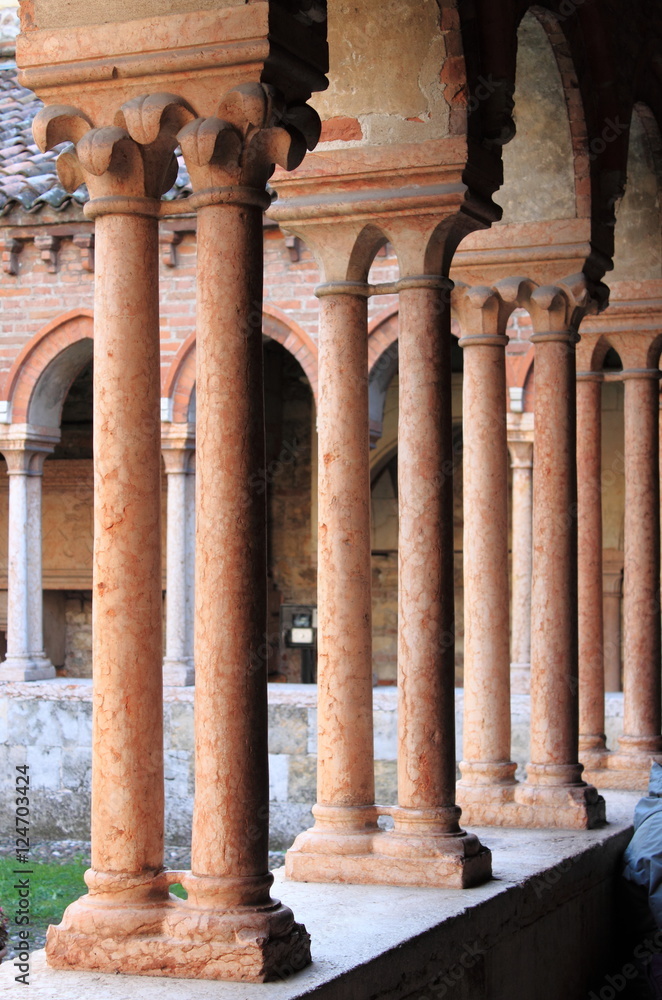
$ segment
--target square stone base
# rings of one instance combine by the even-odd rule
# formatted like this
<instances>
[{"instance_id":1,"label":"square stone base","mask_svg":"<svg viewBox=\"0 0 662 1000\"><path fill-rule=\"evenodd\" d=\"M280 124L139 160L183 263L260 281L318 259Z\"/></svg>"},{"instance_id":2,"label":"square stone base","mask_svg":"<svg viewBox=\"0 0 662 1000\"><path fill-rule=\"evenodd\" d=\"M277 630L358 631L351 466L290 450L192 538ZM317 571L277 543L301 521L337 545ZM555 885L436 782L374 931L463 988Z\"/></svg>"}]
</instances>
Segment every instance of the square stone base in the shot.
<instances>
[{"instance_id":1,"label":"square stone base","mask_svg":"<svg viewBox=\"0 0 662 1000\"><path fill-rule=\"evenodd\" d=\"M584 830L593 828L605 822L605 801L591 784L567 785L537 785L515 782L503 785L471 785L459 782L456 787L456 800L462 811L462 822L472 826L506 826L526 828L554 828Z\"/></svg>"},{"instance_id":2,"label":"square stone base","mask_svg":"<svg viewBox=\"0 0 662 1000\"><path fill-rule=\"evenodd\" d=\"M484 847L470 857L454 850L429 856L410 857L381 853L379 849L380 838L389 838L389 833L381 833L374 838L375 846L370 854L336 854L297 849L296 843L286 854L285 873L288 879L305 882L371 884L399 886L413 886L463 889L482 884L491 878L491 852Z\"/></svg>"},{"instance_id":3,"label":"square stone base","mask_svg":"<svg viewBox=\"0 0 662 1000\"><path fill-rule=\"evenodd\" d=\"M84 896L66 909L62 924L48 928L46 951L48 965L54 969L85 970L98 972L199 979L234 980L257 983L285 979L310 964L310 937L304 926L293 921L291 911L277 902L265 913L250 907L239 907L233 911L204 911L187 907L186 902L170 897L170 903L136 906L90 903L90 897ZM126 935L120 932L125 925Z\"/></svg>"}]
</instances>

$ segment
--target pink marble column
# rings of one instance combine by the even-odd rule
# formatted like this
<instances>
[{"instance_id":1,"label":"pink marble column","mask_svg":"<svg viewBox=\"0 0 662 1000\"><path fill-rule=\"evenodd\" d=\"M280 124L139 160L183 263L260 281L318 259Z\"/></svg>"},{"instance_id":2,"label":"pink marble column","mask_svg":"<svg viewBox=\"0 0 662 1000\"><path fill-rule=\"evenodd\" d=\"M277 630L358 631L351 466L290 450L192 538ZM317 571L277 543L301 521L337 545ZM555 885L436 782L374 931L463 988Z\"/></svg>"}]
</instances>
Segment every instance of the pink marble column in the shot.
<instances>
[{"instance_id":1,"label":"pink marble column","mask_svg":"<svg viewBox=\"0 0 662 1000\"><path fill-rule=\"evenodd\" d=\"M372 638L367 311L367 286L361 283L337 282L320 286L316 293L320 299L318 438L319 469L318 502L318 786L314 828L300 836L285 861L291 877L301 877L308 860L299 854L363 854L371 850L373 835L377 832L374 788L372 685ZM324 859L318 860L316 868L325 868Z\"/></svg>"},{"instance_id":2,"label":"pink marble column","mask_svg":"<svg viewBox=\"0 0 662 1000\"><path fill-rule=\"evenodd\" d=\"M502 786L513 786L516 764L511 761L508 547L508 458L506 428L506 389L505 350L508 336L474 332L464 328L460 345L464 351L463 392L464 561L465 642L464 651L464 718L462 779L458 787L458 797L464 808L465 791L471 802L471 823L493 821L491 809ZM486 814L480 817L481 798L488 798Z\"/></svg>"},{"instance_id":3,"label":"pink marble column","mask_svg":"<svg viewBox=\"0 0 662 1000\"><path fill-rule=\"evenodd\" d=\"M158 284L158 201L136 199L132 204L90 204L88 214L95 218L94 460L95 482L94 511L93 632L94 690L92 800L92 872L85 877L91 890L117 896L118 872L126 875L127 894L133 901L154 899L153 879L163 868L164 811L162 705L160 363Z\"/></svg>"},{"instance_id":4,"label":"pink marble column","mask_svg":"<svg viewBox=\"0 0 662 1000\"><path fill-rule=\"evenodd\" d=\"M463 885L475 884L490 875L490 855L474 835L464 833L459 826L460 811L455 801L453 510L453 465L451 435L450 324L449 280L425 276L400 279L398 478L399 500L398 807L393 810L394 830L380 849L396 858L429 854L444 857L449 868L463 868Z\"/></svg>"},{"instance_id":5,"label":"pink marble column","mask_svg":"<svg viewBox=\"0 0 662 1000\"><path fill-rule=\"evenodd\" d=\"M527 767L527 781L518 791L518 800L533 805L542 826L549 813L549 824L558 825L558 810L567 809L568 825L590 826L604 818L604 801L581 780L582 766L578 760L577 526L576 417L575 394L575 333L553 327L564 322L558 308L560 297L543 288L544 308L534 310L534 317L541 312L543 332L536 332L531 339L535 346L535 404L536 458L534 476L531 684L531 760Z\"/></svg>"},{"instance_id":6,"label":"pink marble column","mask_svg":"<svg viewBox=\"0 0 662 1000\"><path fill-rule=\"evenodd\" d=\"M511 657L511 678L512 690L516 693L530 694L531 647L531 592L533 539L532 526L533 440L509 440L508 446L512 471L512 514L511 521L512 555Z\"/></svg>"},{"instance_id":7,"label":"pink marble column","mask_svg":"<svg viewBox=\"0 0 662 1000\"><path fill-rule=\"evenodd\" d=\"M623 554L612 550L604 550L603 555L603 598L605 691L622 691L621 675L622 671L622 632L621 625L623 570Z\"/></svg>"},{"instance_id":8,"label":"pink marble column","mask_svg":"<svg viewBox=\"0 0 662 1000\"><path fill-rule=\"evenodd\" d=\"M625 420L625 526L623 617L624 641L624 720L623 735L619 740L619 756L632 756L632 763L646 769L650 756L662 753L662 740L660 736L660 528L658 450L659 390L659 370L626 370L621 374L625 384L624 416Z\"/></svg>"},{"instance_id":9,"label":"pink marble column","mask_svg":"<svg viewBox=\"0 0 662 1000\"><path fill-rule=\"evenodd\" d=\"M577 476L578 584L578 659L579 681L579 754L584 763L598 763L606 748L605 740L603 615L601 444L602 374L580 372L577 376L576 398L577 402Z\"/></svg>"},{"instance_id":10,"label":"pink marble column","mask_svg":"<svg viewBox=\"0 0 662 1000\"><path fill-rule=\"evenodd\" d=\"M264 652L267 629L266 496L260 486L266 466L262 358L263 210L271 203L265 187L273 162L272 141L280 157L289 136L270 119L275 102L261 84L248 84L226 95L217 118L194 121L179 134L193 186L192 202L197 211L196 434L195 672L195 787L191 871L181 878L198 918L196 932L219 948L225 978L262 980L277 975L279 964L298 970L310 962L309 937L288 908L269 896L273 879L268 865L269 791L267 735L267 664Z\"/></svg>"}]
</instances>

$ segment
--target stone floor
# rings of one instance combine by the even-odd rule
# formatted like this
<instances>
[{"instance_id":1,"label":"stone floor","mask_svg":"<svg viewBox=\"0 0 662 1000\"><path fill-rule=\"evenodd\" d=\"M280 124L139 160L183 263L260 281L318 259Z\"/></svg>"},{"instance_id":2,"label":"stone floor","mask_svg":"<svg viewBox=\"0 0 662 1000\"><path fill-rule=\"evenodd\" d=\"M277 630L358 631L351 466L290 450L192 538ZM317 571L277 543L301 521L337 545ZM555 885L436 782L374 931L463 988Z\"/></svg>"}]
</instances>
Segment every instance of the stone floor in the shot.
<instances>
[{"instance_id":1,"label":"stone floor","mask_svg":"<svg viewBox=\"0 0 662 1000\"><path fill-rule=\"evenodd\" d=\"M446 995L461 1000L585 1000L607 966L614 876L630 833L628 824L638 795L629 793L607 793L610 823L601 829L585 832L495 829L477 831L493 852L494 880L471 890L404 889L384 886L317 885L285 881L282 869L276 873L275 894L291 905L298 919L307 925L313 940L313 965L286 982L257 985L50 971L41 951L31 958L30 995L45 1000L135 1000L266 1000L293 1000L309 996L321 1000L439 1000ZM19 996L11 964L0 966L0 996Z\"/></svg>"}]
</instances>

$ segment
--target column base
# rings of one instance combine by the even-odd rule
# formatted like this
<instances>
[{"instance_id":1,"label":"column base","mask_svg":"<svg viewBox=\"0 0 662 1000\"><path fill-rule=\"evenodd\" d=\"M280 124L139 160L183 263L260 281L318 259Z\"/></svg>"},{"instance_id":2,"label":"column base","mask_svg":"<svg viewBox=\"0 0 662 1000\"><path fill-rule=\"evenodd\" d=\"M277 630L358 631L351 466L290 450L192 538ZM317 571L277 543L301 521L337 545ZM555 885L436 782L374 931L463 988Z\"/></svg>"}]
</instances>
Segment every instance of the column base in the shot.
<instances>
[{"instance_id":1,"label":"column base","mask_svg":"<svg viewBox=\"0 0 662 1000\"><path fill-rule=\"evenodd\" d=\"M56 674L54 666L46 656L10 656L0 666L0 682L23 682L36 681L55 678Z\"/></svg>"},{"instance_id":2,"label":"column base","mask_svg":"<svg viewBox=\"0 0 662 1000\"><path fill-rule=\"evenodd\" d=\"M299 835L286 855L285 862L286 877L297 881L458 888L466 888L483 883L491 878L491 854L474 835L457 828L453 832L439 831L426 815L419 829L407 829L407 814L419 811L373 807L373 814L394 814L397 829L387 832L381 830L375 825L366 831L343 834L325 829L323 822ZM453 809L453 819L459 815L459 810ZM313 810L317 817L321 808L317 806Z\"/></svg>"},{"instance_id":3,"label":"column base","mask_svg":"<svg viewBox=\"0 0 662 1000\"><path fill-rule=\"evenodd\" d=\"M662 765L662 752L655 750L655 739L645 740L650 749L642 749L638 738L620 737L618 751L604 751L600 754L593 755L586 761L585 778L598 788L642 791L646 791L648 787L651 763L655 760Z\"/></svg>"},{"instance_id":4,"label":"column base","mask_svg":"<svg viewBox=\"0 0 662 1000\"><path fill-rule=\"evenodd\" d=\"M291 910L275 899L258 905L236 905L225 908L194 904L167 894L167 887L164 898L149 902L129 900L123 903L87 894L66 908L60 925L49 927L46 942L46 958L50 968L181 978L262 982L285 979L310 964L310 938L304 926L295 922ZM153 879L152 895L163 895L164 880L186 884L191 872L165 872Z\"/></svg>"},{"instance_id":5,"label":"column base","mask_svg":"<svg viewBox=\"0 0 662 1000\"><path fill-rule=\"evenodd\" d=\"M188 660L181 661L164 659L163 664L163 682L164 686L180 687L183 686L193 686L195 683L195 669L192 661Z\"/></svg>"},{"instance_id":6,"label":"column base","mask_svg":"<svg viewBox=\"0 0 662 1000\"><path fill-rule=\"evenodd\" d=\"M508 785L469 785L460 781L457 786L457 800L462 809L463 820L470 825L479 825L536 828L591 829L605 822L605 802L592 785L582 782L570 785L543 785L516 782Z\"/></svg>"}]
</instances>

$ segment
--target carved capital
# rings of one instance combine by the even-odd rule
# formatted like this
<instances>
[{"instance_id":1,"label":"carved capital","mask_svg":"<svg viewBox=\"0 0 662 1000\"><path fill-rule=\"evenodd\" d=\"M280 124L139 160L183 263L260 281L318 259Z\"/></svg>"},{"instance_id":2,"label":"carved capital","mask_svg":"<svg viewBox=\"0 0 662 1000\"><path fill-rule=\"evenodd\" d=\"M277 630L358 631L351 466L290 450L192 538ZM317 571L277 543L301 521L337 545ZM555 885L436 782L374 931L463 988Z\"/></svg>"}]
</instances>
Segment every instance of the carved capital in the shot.
<instances>
[{"instance_id":1,"label":"carved capital","mask_svg":"<svg viewBox=\"0 0 662 1000\"><path fill-rule=\"evenodd\" d=\"M274 88L265 84L248 83L232 89L220 103L215 117L195 119L182 129L178 137L194 190L193 200L197 204L230 202L260 204L265 208L270 202L264 188L276 165L292 171L302 161L307 149L313 149L319 138L321 124L316 112L306 105L288 107Z\"/></svg>"},{"instance_id":2,"label":"carved capital","mask_svg":"<svg viewBox=\"0 0 662 1000\"><path fill-rule=\"evenodd\" d=\"M45 151L64 141L73 142L73 147L61 153L57 162L58 177L67 191L74 191L83 183L87 184L91 199L84 212L92 217L104 211L120 211L151 215L159 212L148 204L159 200L175 181L177 173L176 147L177 133L185 123L195 117L193 110L187 102L173 94L156 94L131 99L116 112L114 125L97 128L87 115L75 107L55 105L44 108L36 117L32 127L35 141L41 150Z\"/></svg>"}]
</instances>

